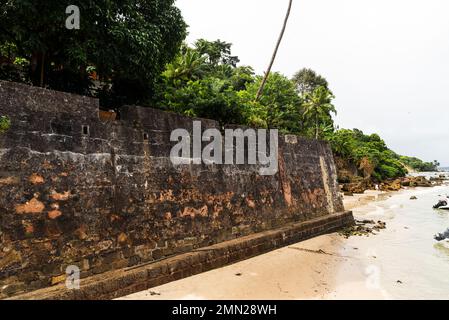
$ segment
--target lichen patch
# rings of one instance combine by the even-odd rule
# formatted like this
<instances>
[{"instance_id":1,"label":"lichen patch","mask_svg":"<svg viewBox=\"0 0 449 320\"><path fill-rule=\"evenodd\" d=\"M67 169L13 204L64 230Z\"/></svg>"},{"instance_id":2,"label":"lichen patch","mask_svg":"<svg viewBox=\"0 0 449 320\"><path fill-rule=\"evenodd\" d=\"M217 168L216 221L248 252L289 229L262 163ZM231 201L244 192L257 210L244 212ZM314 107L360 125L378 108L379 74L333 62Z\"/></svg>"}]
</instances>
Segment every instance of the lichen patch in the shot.
<instances>
[{"instance_id":1,"label":"lichen patch","mask_svg":"<svg viewBox=\"0 0 449 320\"><path fill-rule=\"evenodd\" d=\"M65 201L69 199L71 195L71 193L70 191L66 191L62 193L58 193L55 191L54 190L51 194L51 198L56 201Z\"/></svg>"},{"instance_id":2,"label":"lichen patch","mask_svg":"<svg viewBox=\"0 0 449 320\"><path fill-rule=\"evenodd\" d=\"M45 210L45 205L37 199L33 197L33 199L25 203L26 204L16 205L15 211L20 214L33 213L41 213Z\"/></svg>"},{"instance_id":3,"label":"lichen patch","mask_svg":"<svg viewBox=\"0 0 449 320\"><path fill-rule=\"evenodd\" d=\"M20 180L18 177L14 177L10 176L12 177L1 178L0 181L0 185L10 185L19 184Z\"/></svg>"},{"instance_id":4,"label":"lichen patch","mask_svg":"<svg viewBox=\"0 0 449 320\"><path fill-rule=\"evenodd\" d=\"M28 178L29 182L35 185L39 184L43 184L45 181L45 179L41 176L35 173L34 173Z\"/></svg>"}]
</instances>

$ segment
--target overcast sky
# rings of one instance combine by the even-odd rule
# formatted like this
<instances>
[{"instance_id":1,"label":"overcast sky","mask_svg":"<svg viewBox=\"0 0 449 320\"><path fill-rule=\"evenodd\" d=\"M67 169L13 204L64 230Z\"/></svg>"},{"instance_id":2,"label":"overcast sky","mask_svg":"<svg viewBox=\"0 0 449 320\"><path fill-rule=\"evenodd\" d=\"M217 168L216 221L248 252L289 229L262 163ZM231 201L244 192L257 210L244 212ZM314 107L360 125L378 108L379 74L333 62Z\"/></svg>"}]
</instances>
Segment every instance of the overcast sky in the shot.
<instances>
[{"instance_id":1,"label":"overcast sky","mask_svg":"<svg viewBox=\"0 0 449 320\"><path fill-rule=\"evenodd\" d=\"M449 0L294 0L289 24L273 70L280 71L289 77L303 67L311 68L326 77L336 97L335 103L339 113L335 122L342 128L358 128L368 133L377 132L384 138L389 146L398 153L420 157L427 161L438 159L445 167L449 165ZM282 24L288 0L176 0L189 26L189 43L201 37L212 41L218 39L233 43L233 54L238 55L242 64L252 65L259 74L266 69Z\"/></svg>"}]
</instances>

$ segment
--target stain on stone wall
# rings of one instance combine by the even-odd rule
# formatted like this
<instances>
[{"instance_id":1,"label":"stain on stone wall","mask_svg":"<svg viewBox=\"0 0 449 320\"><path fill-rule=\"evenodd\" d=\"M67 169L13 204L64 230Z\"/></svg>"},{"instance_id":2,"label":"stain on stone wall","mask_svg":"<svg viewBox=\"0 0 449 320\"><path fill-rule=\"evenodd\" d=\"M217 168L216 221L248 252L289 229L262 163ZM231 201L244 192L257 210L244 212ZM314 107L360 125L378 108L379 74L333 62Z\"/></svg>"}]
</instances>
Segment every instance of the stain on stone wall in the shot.
<instances>
[{"instance_id":1,"label":"stain on stone wall","mask_svg":"<svg viewBox=\"0 0 449 320\"><path fill-rule=\"evenodd\" d=\"M66 267L72 265L80 267L82 278L107 271L137 265L283 225L289 222L302 221L344 210L339 194L332 154L328 144L292 136L279 137L279 172L273 176L260 176L258 167L253 165L172 165L169 156L173 144L170 140L171 131L179 127L192 131L193 119L153 109L132 106L124 107L119 121L100 120L97 100L80 96L0 81L0 114L9 116L12 123L9 131L0 136L0 297L40 288L64 281ZM196 119L201 121L203 130L210 128L220 128L218 123L212 120Z\"/></svg>"}]
</instances>

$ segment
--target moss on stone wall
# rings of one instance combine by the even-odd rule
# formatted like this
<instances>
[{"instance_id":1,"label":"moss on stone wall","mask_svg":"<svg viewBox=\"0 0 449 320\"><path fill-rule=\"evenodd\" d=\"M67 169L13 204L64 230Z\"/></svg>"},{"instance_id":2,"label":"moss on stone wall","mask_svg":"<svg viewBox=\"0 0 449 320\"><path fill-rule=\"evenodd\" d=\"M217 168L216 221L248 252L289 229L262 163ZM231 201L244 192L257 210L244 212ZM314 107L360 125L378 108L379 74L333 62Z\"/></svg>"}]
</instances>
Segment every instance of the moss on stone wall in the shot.
<instances>
[{"instance_id":1,"label":"moss on stone wall","mask_svg":"<svg viewBox=\"0 0 449 320\"><path fill-rule=\"evenodd\" d=\"M11 124L10 119L6 116L0 116L0 134L5 132L9 129Z\"/></svg>"}]
</instances>

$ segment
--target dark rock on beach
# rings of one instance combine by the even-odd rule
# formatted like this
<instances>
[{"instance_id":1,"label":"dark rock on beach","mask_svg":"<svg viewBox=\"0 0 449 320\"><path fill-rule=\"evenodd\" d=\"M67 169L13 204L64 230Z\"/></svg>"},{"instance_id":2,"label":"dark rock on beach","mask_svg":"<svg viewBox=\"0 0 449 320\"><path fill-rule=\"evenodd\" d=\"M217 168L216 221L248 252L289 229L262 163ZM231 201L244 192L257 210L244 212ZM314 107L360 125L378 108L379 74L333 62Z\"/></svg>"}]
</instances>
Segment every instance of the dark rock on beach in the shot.
<instances>
[{"instance_id":1,"label":"dark rock on beach","mask_svg":"<svg viewBox=\"0 0 449 320\"><path fill-rule=\"evenodd\" d=\"M400 190L402 186L402 182L401 179L396 179L394 180L389 180L382 183L381 183L379 187L381 191L398 191Z\"/></svg>"},{"instance_id":2,"label":"dark rock on beach","mask_svg":"<svg viewBox=\"0 0 449 320\"><path fill-rule=\"evenodd\" d=\"M442 241L446 239L449 239L449 227L444 233L440 233L436 235L435 235L434 239L438 241Z\"/></svg>"},{"instance_id":3,"label":"dark rock on beach","mask_svg":"<svg viewBox=\"0 0 449 320\"><path fill-rule=\"evenodd\" d=\"M434 209L438 209L442 207L444 207L448 205L448 202L445 200L440 200L437 204L433 206Z\"/></svg>"},{"instance_id":4,"label":"dark rock on beach","mask_svg":"<svg viewBox=\"0 0 449 320\"><path fill-rule=\"evenodd\" d=\"M346 228L342 232L338 233L346 238L348 238L352 236L365 236L374 235L382 230L386 229L386 223L382 221L378 221L376 222L373 220L356 220L356 224L354 226Z\"/></svg>"},{"instance_id":5,"label":"dark rock on beach","mask_svg":"<svg viewBox=\"0 0 449 320\"><path fill-rule=\"evenodd\" d=\"M354 182L343 184L341 190L346 193L355 194L363 194L366 190L373 189L374 187L373 183L368 179L360 179L359 181L355 180Z\"/></svg>"},{"instance_id":6,"label":"dark rock on beach","mask_svg":"<svg viewBox=\"0 0 449 320\"><path fill-rule=\"evenodd\" d=\"M430 187L441 184L443 180L439 178L430 179L430 180L423 176L416 177L405 177L392 180L387 180L380 184L380 190L385 191L397 191L404 187Z\"/></svg>"}]
</instances>

